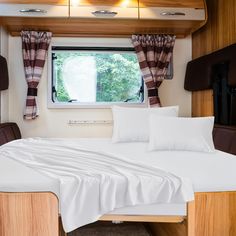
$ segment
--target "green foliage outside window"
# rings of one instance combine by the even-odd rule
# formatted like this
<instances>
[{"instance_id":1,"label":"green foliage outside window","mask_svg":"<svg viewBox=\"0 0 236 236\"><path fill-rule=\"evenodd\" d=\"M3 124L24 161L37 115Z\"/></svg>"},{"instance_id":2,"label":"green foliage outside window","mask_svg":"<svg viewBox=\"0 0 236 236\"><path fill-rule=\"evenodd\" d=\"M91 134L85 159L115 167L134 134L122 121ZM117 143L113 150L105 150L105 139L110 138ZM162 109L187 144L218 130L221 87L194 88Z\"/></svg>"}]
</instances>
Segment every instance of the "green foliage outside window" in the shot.
<instances>
[{"instance_id":1,"label":"green foliage outside window","mask_svg":"<svg viewBox=\"0 0 236 236\"><path fill-rule=\"evenodd\" d=\"M83 56L94 56L96 61L97 75L97 82L96 101L99 102L142 102L138 92L142 84L141 79L140 71L136 55L133 53L106 53L68 52L57 52L53 55L55 56L54 63L54 85L57 92L56 100L60 102L67 102L73 98L69 97L69 94L64 85L63 70L63 66L66 60L76 57Z\"/></svg>"}]
</instances>

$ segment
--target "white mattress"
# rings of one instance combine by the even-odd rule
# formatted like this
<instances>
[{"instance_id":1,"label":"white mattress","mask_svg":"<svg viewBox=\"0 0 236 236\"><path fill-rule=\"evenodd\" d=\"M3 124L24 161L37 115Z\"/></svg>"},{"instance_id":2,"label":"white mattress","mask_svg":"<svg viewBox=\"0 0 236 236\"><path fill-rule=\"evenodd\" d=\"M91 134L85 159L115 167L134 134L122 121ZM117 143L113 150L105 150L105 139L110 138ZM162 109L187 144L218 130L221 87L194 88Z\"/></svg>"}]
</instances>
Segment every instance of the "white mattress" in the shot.
<instances>
[{"instance_id":1,"label":"white mattress","mask_svg":"<svg viewBox=\"0 0 236 236\"><path fill-rule=\"evenodd\" d=\"M214 153L202 153L194 152L172 151L150 152L147 151L147 143L124 143L112 144L109 139L80 139L75 141L74 139L75 145L79 145L85 148L94 148L114 154L119 155L131 160L145 163L145 165L149 164L165 170L182 177L187 177L192 181L195 192L235 191L236 191L236 173L235 169L236 163L236 157L232 155L217 151ZM59 191L59 183L55 180L38 173L12 160L4 158L0 158L0 192L53 192L57 194ZM148 215L186 215L186 204L157 204L155 205L128 207L115 210L110 214Z\"/></svg>"}]
</instances>

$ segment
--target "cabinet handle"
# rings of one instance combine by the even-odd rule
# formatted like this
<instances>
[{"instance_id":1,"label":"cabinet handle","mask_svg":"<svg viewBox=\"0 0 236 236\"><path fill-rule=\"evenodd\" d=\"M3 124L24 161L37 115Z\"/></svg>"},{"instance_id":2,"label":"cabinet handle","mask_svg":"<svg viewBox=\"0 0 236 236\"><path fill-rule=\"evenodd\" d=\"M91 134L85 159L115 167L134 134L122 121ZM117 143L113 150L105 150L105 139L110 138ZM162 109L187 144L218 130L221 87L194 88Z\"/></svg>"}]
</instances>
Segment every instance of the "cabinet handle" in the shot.
<instances>
[{"instance_id":1,"label":"cabinet handle","mask_svg":"<svg viewBox=\"0 0 236 236\"><path fill-rule=\"evenodd\" d=\"M117 15L118 13L113 11L105 10L98 10L91 13L93 14L93 15L97 17L113 17Z\"/></svg>"},{"instance_id":2,"label":"cabinet handle","mask_svg":"<svg viewBox=\"0 0 236 236\"><path fill-rule=\"evenodd\" d=\"M18 12L25 13L47 13L47 11L42 9L22 9Z\"/></svg>"},{"instance_id":3,"label":"cabinet handle","mask_svg":"<svg viewBox=\"0 0 236 236\"><path fill-rule=\"evenodd\" d=\"M162 12L161 15L164 16L185 16L186 14L182 12Z\"/></svg>"}]
</instances>

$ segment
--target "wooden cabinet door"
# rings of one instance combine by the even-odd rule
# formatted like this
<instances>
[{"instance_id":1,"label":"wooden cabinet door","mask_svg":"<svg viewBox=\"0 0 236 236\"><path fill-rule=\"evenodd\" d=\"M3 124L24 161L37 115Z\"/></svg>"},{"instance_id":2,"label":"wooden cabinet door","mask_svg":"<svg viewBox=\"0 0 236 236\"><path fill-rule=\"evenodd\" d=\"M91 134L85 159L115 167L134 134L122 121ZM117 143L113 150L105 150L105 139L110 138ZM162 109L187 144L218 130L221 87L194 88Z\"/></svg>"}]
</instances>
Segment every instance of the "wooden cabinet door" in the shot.
<instances>
[{"instance_id":1,"label":"wooden cabinet door","mask_svg":"<svg viewBox=\"0 0 236 236\"><path fill-rule=\"evenodd\" d=\"M0 16L11 16L32 17L68 17L69 15L69 11L68 0L59 0L61 1L53 0L47 0L49 1L44 0L40 1L40 0L31 1L27 0L0 0Z\"/></svg>"},{"instance_id":2,"label":"wooden cabinet door","mask_svg":"<svg viewBox=\"0 0 236 236\"><path fill-rule=\"evenodd\" d=\"M105 1L99 0L71 0L70 12L70 16L72 17L85 18L97 18L118 19L138 19L138 0L109 0Z\"/></svg>"},{"instance_id":3,"label":"wooden cabinet door","mask_svg":"<svg viewBox=\"0 0 236 236\"><path fill-rule=\"evenodd\" d=\"M203 0L189 1L185 1L175 0L171 1L165 0L156 1L150 0L140 0L140 19L146 19L167 20L195 20L204 21L206 16L205 11L205 7L204 2Z\"/></svg>"}]
</instances>

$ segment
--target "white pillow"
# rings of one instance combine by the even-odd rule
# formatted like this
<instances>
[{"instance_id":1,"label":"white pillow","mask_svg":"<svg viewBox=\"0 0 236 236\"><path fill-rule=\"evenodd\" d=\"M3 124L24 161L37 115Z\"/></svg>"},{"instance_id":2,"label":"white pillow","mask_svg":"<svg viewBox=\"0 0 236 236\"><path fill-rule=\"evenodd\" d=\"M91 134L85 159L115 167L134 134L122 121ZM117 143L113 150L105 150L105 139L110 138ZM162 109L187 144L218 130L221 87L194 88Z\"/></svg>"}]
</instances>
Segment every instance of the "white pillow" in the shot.
<instances>
[{"instance_id":1,"label":"white pillow","mask_svg":"<svg viewBox=\"0 0 236 236\"><path fill-rule=\"evenodd\" d=\"M215 150L213 140L212 134L214 123L214 117L188 118L161 117L151 113L149 121L150 136L149 143L149 151L158 150L178 150L191 151L208 152L212 152Z\"/></svg>"},{"instance_id":2,"label":"white pillow","mask_svg":"<svg viewBox=\"0 0 236 236\"><path fill-rule=\"evenodd\" d=\"M115 106L112 108L113 116L113 121L114 121L112 141L115 142L141 142L149 140L149 114L154 114L158 116L171 116L175 117L178 116L178 110L179 110L178 106L167 107L157 108L127 108Z\"/></svg>"}]
</instances>

